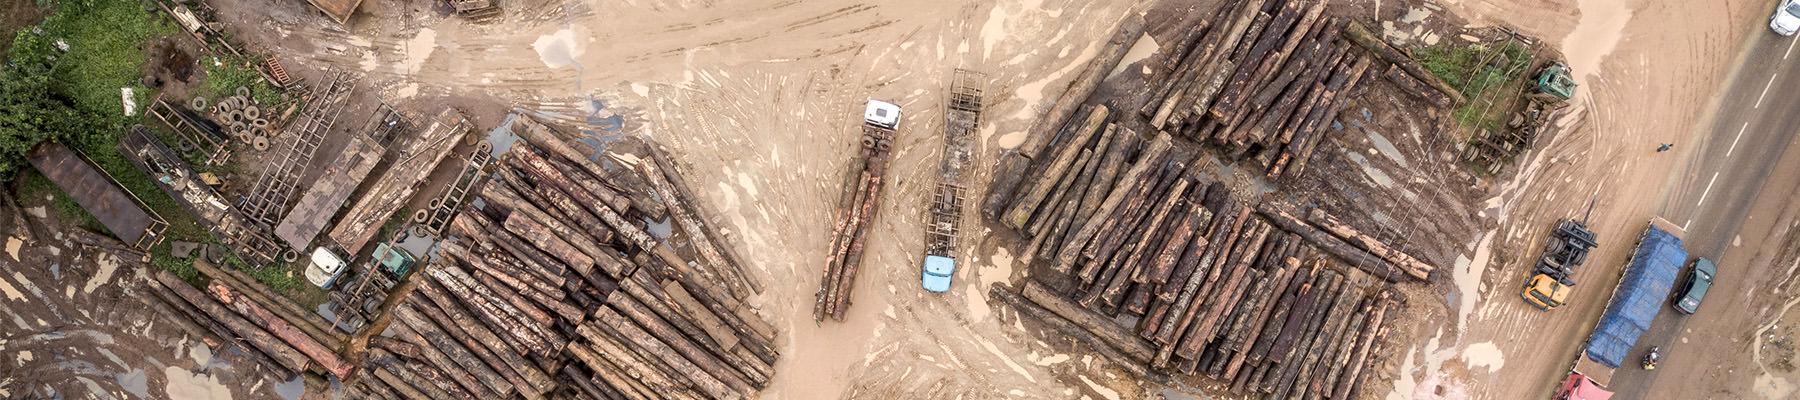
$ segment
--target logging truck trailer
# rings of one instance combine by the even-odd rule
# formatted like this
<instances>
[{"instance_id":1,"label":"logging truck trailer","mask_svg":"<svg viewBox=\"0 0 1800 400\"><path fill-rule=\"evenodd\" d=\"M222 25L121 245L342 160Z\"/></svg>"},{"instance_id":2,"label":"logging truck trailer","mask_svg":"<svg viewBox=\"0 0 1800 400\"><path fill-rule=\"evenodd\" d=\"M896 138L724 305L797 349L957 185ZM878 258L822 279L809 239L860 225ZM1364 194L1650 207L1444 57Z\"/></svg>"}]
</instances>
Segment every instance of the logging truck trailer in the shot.
<instances>
[{"instance_id":1,"label":"logging truck trailer","mask_svg":"<svg viewBox=\"0 0 1800 400\"><path fill-rule=\"evenodd\" d=\"M1641 236L1610 297L1606 309L1571 366L1568 379L1559 387L1557 399L1604 399L1611 396L1609 392L1600 397L1614 373L1635 350L1639 337L1648 330L1667 299L1688 256L1682 237L1684 230L1661 218L1654 218ZM1588 393L1587 397L1572 396L1583 392Z\"/></svg>"}]
</instances>

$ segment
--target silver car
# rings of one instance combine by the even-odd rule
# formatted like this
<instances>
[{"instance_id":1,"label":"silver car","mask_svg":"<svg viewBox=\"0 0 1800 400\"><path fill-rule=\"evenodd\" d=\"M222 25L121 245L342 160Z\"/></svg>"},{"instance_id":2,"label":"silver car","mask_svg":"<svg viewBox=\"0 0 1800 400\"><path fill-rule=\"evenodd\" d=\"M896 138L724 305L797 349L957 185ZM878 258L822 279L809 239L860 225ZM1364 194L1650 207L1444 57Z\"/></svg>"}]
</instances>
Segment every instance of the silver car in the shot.
<instances>
[{"instance_id":1,"label":"silver car","mask_svg":"<svg viewBox=\"0 0 1800 400\"><path fill-rule=\"evenodd\" d=\"M1770 23L1770 27L1774 32L1783 36L1791 36L1800 30L1800 0L1783 0L1771 18Z\"/></svg>"}]
</instances>

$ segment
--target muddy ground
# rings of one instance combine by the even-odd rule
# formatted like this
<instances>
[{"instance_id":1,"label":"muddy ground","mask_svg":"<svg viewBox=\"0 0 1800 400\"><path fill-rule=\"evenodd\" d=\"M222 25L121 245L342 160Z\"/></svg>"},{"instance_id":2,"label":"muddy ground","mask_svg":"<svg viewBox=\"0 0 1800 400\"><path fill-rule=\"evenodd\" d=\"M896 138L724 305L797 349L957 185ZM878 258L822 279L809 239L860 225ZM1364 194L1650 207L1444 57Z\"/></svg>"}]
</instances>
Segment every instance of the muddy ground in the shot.
<instances>
[{"instance_id":1,"label":"muddy ground","mask_svg":"<svg viewBox=\"0 0 1800 400\"><path fill-rule=\"evenodd\" d=\"M1104 2L1009 0L980 4L935 0L903 4L793 0L720 3L678 0L505 2L504 22L472 25L427 2L368 1L346 28L327 21L303 2L255 0L211 0L231 34L254 51L275 54L311 83L331 68L361 75L364 89L340 126L361 126L376 100L422 116L452 105L469 113L484 131L515 106L598 131L642 135L670 146L686 175L770 289L752 302L782 330L783 355L767 398L1134 398L1180 392L1143 387L1084 350L1045 336L984 298L989 285L1022 276L1007 239L968 228L953 293L933 296L916 288L926 206L940 150L942 99L953 67L974 69L994 76L980 137L975 187L982 187L1001 149L1020 143L1022 133L1090 58L1120 15L1212 2ZM1311 173L1286 189L1310 194L1299 198L1379 227L1378 233L1442 267L1431 285L1403 285L1409 323L1395 323L1391 352L1366 394L1389 398L1532 398L1558 376L1604 301L1599 291L1581 291L1573 306L1545 316L1522 305L1515 291L1552 220L1577 213L1591 194L1604 191L1593 224L1611 235L1638 229L1672 166L1620 144L1679 141L1696 122L1745 31L1734 24L1762 11L1754 2L1652 4L1643 0L1468 0L1439 2L1357 0L1345 11L1383 20L1387 39L1406 45L1460 39L1460 29L1503 24L1562 48L1584 85L1578 103L1555 121L1557 132L1520 160L1519 168L1488 180L1460 173L1442 120L1400 112L1407 100L1374 96L1345 111L1330 146L1322 147ZM267 397L275 380L244 371L228 357L189 357L191 346L135 302L106 300L109 290L125 297L141 280L137 267L121 266L93 292L58 297L58 286L82 290L102 263L53 243L32 243L26 254L58 254L60 267L7 268L6 325L31 332L0 335L0 365L34 365L40 371L67 371L49 353L89 365L73 383L30 374L0 384L9 393L137 392L135 369L154 398L171 382L218 381L237 398ZM909 111L895 142L894 181L888 186L847 322L815 324L810 313L840 180L856 139L857 109L865 98L888 99ZM1764 364L1793 352L1793 325L1769 324L1757 349ZM111 334L111 345L72 335L61 339L18 339L56 330ZM1591 263L1621 265L1625 246L1604 247ZM1413 208L1418 203L1453 213L1369 212ZM343 137L335 133L318 157L329 161ZM1591 268L1581 280L1603 286L1606 272ZM1133 51L1128 63L1156 55ZM239 182L254 183L253 168Z\"/></svg>"},{"instance_id":2,"label":"muddy ground","mask_svg":"<svg viewBox=\"0 0 1800 400\"><path fill-rule=\"evenodd\" d=\"M249 348L228 344L211 350L199 337L190 336L149 307L166 307L149 293L154 268L129 256L75 244L64 233L73 227L55 219L51 198L21 199L29 228L0 222L0 234L6 242L5 253L0 255L0 372L0 398L151 398L198 399L273 398L278 394L297 399L304 387L301 381L270 372L255 360Z\"/></svg>"}]
</instances>

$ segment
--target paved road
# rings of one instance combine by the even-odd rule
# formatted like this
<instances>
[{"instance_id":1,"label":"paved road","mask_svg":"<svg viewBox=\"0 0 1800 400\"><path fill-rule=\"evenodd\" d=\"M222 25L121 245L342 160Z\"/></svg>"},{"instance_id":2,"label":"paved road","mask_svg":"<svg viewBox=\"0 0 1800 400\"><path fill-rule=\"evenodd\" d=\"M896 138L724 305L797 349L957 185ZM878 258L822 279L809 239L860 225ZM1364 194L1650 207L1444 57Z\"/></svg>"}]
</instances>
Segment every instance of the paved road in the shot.
<instances>
[{"instance_id":1,"label":"paved road","mask_svg":"<svg viewBox=\"0 0 1800 400\"><path fill-rule=\"evenodd\" d=\"M1751 39L1738 71L1725 88L1713 123L1696 142L1676 145L1699 146L1686 154L1690 159L1659 208L1659 215L1676 224L1685 225L1687 246L1692 257L1706 257L1720 261L1720 280L1698 314L1686 317L1666 306L1608 385L1625 399L1653 398L1647 393L1663 393L1706 371L1713 363L1702 360L1745 356L1741 354L1712 354L1724 346L1685 345L1682 341L1729 341L1740 334L1694 334L1750 324L1754 314L1745 291L1779 272L1752 266L1751 259L1785 205L1791 204L1800 184L1800 151L1790 151L1800 139L1800 42L1762 30ZM1636 364L1650 346L1662 346L1667 363L1657 371L1645 371ZM1744 23L1765 24L1761 18ZM1654 144L1645 144L1646 151L1653 151Z\"/></svg>"}]
</instances>

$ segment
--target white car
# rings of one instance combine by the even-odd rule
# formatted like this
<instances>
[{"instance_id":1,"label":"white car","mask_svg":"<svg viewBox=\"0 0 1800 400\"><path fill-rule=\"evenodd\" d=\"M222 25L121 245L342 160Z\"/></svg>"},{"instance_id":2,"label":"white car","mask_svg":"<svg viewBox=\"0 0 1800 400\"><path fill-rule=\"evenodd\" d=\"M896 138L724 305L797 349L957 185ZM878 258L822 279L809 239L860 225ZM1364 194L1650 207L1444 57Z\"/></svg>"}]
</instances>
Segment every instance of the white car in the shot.
<instances>
[{"instance_id":1,"label":"white car","mask_svg":"<svg viewBox=\"0 0 1800 400\"><path fill-rule=\"evenodd\" d=\"M1800 31L1800 0L1783 0L1771 18L1770 23L1770 28L1775 32L1783 36L1792 36L1798 31Z\"/></svg>"}]
</instances>

